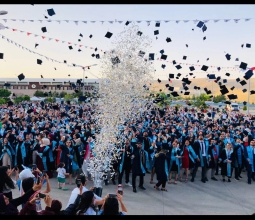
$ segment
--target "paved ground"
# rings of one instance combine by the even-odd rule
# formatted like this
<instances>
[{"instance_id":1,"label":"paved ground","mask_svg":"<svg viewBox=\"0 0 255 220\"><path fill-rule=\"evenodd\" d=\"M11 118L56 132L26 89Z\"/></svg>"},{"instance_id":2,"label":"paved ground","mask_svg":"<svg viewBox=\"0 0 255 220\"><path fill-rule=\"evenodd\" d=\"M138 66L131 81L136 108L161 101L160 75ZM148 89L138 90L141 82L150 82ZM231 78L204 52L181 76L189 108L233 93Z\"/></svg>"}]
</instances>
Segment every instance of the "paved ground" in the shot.
<instances>
[{"instance_id":1,"label":"paved ground","mask_svg":"<svg viewBox=\"0 0 255 220\"><path fill-rule=\"evenodd\" d=\"M154 184L149 184L150 174L146 174L144 187L145 186L146 190L138 190L137 193L133 193L132 187L125 186L123 200L128 210L129 215L198 215L210 214L215 215L250 215L255 212L255 200L254 198L255 182L250 185L247 184L246 172L241 173L243 177L241 181L237 181L233 178L231 183L221 181L221 176L215 176L220 180L216 182L210 179L207 183L202 183L200 180L200 176L201 172L198 171L195 181L186 183L180 182L176 185L171 184L167 184L168 192L157 191L153 188ZM59 200L63 203L63 207L65 207L68 201L71 191L76 185L67 185L70 190L66 191L57 190L57 183L56 178L50 179L52 190L50 193L51 197ZM116 193L117 186L111 183L107 186L104 186L103 191L103 197L108 193ZM14 189L14 195L15 199L18 195L18 190ZM89 182L88 187L93 186L93 182ZM155 175L154 180L156 180Z\"/></svg>"}]
</instances>

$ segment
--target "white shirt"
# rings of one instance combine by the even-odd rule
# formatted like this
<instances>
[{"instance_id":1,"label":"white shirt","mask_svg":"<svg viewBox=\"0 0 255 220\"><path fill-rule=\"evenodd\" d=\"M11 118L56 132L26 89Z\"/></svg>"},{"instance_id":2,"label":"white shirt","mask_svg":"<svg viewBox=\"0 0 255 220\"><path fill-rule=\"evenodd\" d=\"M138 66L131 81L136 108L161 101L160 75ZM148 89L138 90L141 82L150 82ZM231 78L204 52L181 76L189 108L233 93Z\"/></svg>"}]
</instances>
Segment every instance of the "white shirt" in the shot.
<instances>
[{"instance_id":1,"label":"white shirt","mask_svg":"<svg viewBox=\"0 0 255 220\"><path fill-rule=\"evenodd\" d=\"M75 201L80 192L79 193L79 189L77 186L72 192L67 205L66 208L71 204L74 204ZM103 199L95 194L94 195L97 201L98 200L102 200ZM89 190L84 186L83 189L82 193L83 193Z\"/></svg>"},{"instance_id":2,"label":"white shirt","mask_svg":"<svg viewBox=\"0 0 255 220\"><path fill-rule=\"evenodd\" d=\"M89 207L85 213L82 214L84 215L96 215L96 213L93 208Z\"/></svg>"},{"instance_id":3,"label":"white shirt","mask_svg":"<svg viewBox=\"0 0 255 220\"><path fill-rule=\"evenodd\" d=\"M206 156L205 147L205 143L204 142L200 142L201 151L202 151L202 156ZM202 148L203 148L204 149L202 149ZM204 153L203 154L203 152L204 152Z\"/></svg>"},{"instance_id":4,"label":"white shirt","mask_svg":"<svg viewBox=\"0 0 255 220\"><path fill-rule=\"evenodd\" d=\"M58 175L58 177L63 178L65 178L66 169L64 168L59 168L57 169Z\"/></svg>"}]
</instances>

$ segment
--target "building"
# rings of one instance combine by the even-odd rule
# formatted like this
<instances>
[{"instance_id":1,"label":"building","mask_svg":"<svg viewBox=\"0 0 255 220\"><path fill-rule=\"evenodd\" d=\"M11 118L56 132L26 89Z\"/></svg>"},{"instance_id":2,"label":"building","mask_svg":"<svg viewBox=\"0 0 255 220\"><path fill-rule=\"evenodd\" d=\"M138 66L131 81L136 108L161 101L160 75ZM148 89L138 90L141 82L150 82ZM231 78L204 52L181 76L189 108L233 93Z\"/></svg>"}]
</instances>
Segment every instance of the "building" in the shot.
<instances>
[{"instance_id":1,"label":"building","mask_svg":"<svg viewBox=\"0 0 255 220\"><path fill-rule=\"evenodd\" d=\"M55 91L59 93L62 92L72 93L74 92L74 88L71 84L75 84L75 89L79 90L83 90L82 86L78 85L77 83L77 79L72 79L68 78L62 79L56 79L53 81L52 79L42 78L26 78L20 82L18 78L17 79L13 78L1 78L0 84L0 88L5 88L9 90L17 95L26 95L33 96L36 91L39 90L46 92L53 92ZM99 79L84 79L84 92L91 92L95 89L93 88L98 88L99 83ZM9 84L8 86L4 86L5 84Z\"/></svg>"}]
</instances>

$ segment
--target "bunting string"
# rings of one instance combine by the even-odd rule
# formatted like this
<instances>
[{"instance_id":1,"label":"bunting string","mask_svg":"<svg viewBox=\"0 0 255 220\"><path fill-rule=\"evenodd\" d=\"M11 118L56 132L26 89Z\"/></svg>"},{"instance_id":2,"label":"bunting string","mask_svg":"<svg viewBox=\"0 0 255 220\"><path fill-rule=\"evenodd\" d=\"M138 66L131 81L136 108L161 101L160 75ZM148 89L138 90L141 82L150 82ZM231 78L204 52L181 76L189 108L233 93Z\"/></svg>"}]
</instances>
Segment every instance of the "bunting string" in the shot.
<instances>
[{"instance_id":1,"label":"bunting string","mask_svg":"<svg viewBox=\"0 0 255 220\"><path fill-rule=\"evenodd\" d=\"M126 22L132 23L130 22L139 23L146 22L149 26L151 22L160 23L166 23L173 22L177 24L181 23L181 22L185 23L192 22L196 23L200 21L204 22L205 23L212 22L216 23L222 21L226 23L232 21L236 23L240 22L238 21L243 21L247 22L255 19L255 18L231 18L226 18L224 19L211 19L197 20L199 19L191 20L187 20L189 19L183 20L171 20L173 19L167 20L135 20L121 21L116 19L114 20L108 21L110 20L102 20L98 21L92 20L94 21L88 20L50 20L52 19L44 20L24 19L0 19L1 20L2 20L5 22L12 21L29 22L58 22L59 24L62 23L73 23L77 25L80 23L85 24L92 23L100 23L105 24L103 23L118 24L122 24L123 22L127 23Z\"/></svg>"}]
</instances>

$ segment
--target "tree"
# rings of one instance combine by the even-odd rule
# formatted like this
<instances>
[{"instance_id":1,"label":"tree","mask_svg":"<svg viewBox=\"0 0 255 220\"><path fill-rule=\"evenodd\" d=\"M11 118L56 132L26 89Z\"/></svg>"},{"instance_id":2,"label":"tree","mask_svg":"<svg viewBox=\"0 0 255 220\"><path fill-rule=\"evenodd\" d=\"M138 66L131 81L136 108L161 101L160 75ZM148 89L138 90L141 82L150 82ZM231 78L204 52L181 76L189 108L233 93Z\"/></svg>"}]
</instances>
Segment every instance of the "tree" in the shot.
<instances>
[{"instance_id":1,"label":"tree","mask_svg":"<svg viewBox=\"0 0 255 220\"><path fill-rule=\"evenodd\" d=\"M30 96L26 95L24 96L23 97L23 101L30 101Z\"/></svg>"},{"instance_id":2,"label":"tree","mask_svg":"<svg viewBox=\"0 0 255 220\"><path fill-rule=\"evenodd\" d=\"M205 101L203 102L208 101L210 100L210 95L204 94L204 93L198 96L197 97L196 99L200 101Z\"/></svg>"},{"instance_id":3,"label":"tree","mask_svg":"<svg viewBox=\"0 0 255 220\"><path fill-rule=\"evenodd\" d=\"M11 95L11 91L10 91L6 89L0 89L0 97L2 98L6 98L10 96Z\"/></svg>"},{"instance_id":4,"label":"tree","mask_svg":"<svg viewBox=\"0 0 255 220\"><path fill-rule=\"evenodd\" d=\"M244 112L245 111L247 110L247 106L245 104L243 107Z\"/></svg>"},{"instance_id":5,"label":"tree","mask_svg":"<svg viewBox=\"0 0 255 220\"><path fill-rule=\"evenodd\" d=\"M218 96L214 96L213 101L216 103L222 102L227 100L226 99L225 95L216 95Z\"/></svg>"},{"instance_id":6,"label":"tree","mask_svg":"<svg viewBox=\"0 0 255 220\"><path fill-rule=\"evenodd\" d=\"M72 93L72 96L75 98L77 98L83 95L83 92L79 90L76 94L76 92Z\"/></svg>"},{"instance_id":7,"label":"tree","mask_svg":"<svg viewBox=\"0 0 255 220\"><path fill-rule=\"evenodd\" d=\"M24 99L23 100L23 96L19 96L14 99L14 103L17 104L21 103Z\"/></svg>"},{"instance_id":8,"label":"tree","mask_svg":"<svg viewBox=\"0 0 255 220\"><path fill-rule=\"evenodd\" d=\"M162 100L158 102L157 105L161 107L165 107L166 105L170 105L171 101L170 103L170 97L166 96L168 95L163 92L158 92L156 95L156 99L160 99Z\"/></svg>"},{"instance_id":9,"label":"tree","mask_svg":"<svg viewBox=\"0 0 255 220\"><path fill-rule=\"evenodd\" d=\"M0 105L5 104L6 104L6 100L2 98L0 98Z\"/></svg>"},{"instance_id":10,"label":"tree","mask_svg":"<svg viewBox=\"0 0 255 220\"><path fill-rule=\"evenodd\" d=\"M68 93L63 91L59 94L60 98L64 98L66 96L64 95L68 95L66 94Z\"/></svg>"},{"instance_id":11,"label":"tree","mask_svg":"<svg viewBox=\"0 0 255 220\"><path fill-rule=\"evenodd\" d=\"M44 92L42 91L37 90L34 94L34 96L39 97L45 97Z\"/></svg>"},{"instance_id":12,"label":"tree","mask_svg":"<svg viewBox=\"0 0 255 220\"><path fill-rule=\"evenodd\" d=\"M66 94L64 97L65 101L71 101L73 98L72 94Z\"/></svg>"}]
</instances>

